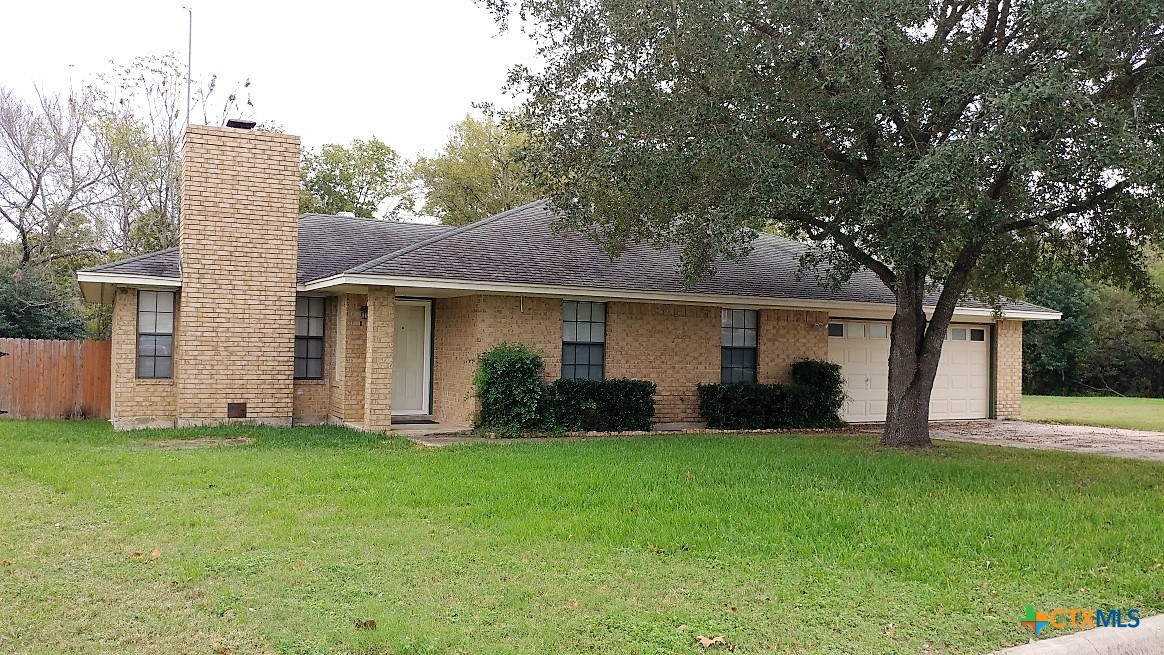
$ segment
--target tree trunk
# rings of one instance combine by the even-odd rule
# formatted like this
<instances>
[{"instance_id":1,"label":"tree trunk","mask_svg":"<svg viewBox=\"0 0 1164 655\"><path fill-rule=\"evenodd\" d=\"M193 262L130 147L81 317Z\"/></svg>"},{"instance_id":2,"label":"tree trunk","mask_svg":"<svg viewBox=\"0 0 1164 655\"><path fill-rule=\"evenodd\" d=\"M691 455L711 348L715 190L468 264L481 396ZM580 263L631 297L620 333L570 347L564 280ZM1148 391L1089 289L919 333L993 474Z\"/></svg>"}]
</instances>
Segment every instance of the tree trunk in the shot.
<instances>
[{"instance_id":1,"label":"tree trunk","mask_svg":"<svg viewBox=\"0 0 1164 655\"><path fill-rule=\"evenodd\" d=\"M950 316L935 315L933 322L928 323L923 306L925 295L925 275L919 271L899 277L896 293L896 312L893 318L889 364L888 404L885 428L880 445L901 447L924 447L932 445L929 435L929 402L946 330L950 321Z\"/></svg>"}]
</instances>

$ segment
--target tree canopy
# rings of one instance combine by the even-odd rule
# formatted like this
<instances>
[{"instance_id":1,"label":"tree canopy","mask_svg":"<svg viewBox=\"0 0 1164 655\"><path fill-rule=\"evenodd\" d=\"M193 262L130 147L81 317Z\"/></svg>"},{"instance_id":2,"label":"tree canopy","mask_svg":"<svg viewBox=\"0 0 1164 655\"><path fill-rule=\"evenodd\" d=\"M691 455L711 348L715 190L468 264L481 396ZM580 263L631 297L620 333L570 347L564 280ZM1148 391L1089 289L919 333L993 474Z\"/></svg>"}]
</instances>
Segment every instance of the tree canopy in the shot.
<instances>
[{"instance_id":1,"label":"tree canopy","mask_svg":"<svg viewBox=\"0 0 1164 655\"><path fill-rule=\"evenodd\" d=\"M510 129L490 111L480 118L469 115L452 127L451 137L441 152L431 157L421 157L413 166L415 177L422 187L425 198L424 212L439 218L446 225L464 225L536 200L538 196L530 182L528 171L519 159L519 150L526 140L525 134Z\"/></svg>"},{"instance_id":2,"label":"tree canopy","mask_svg":"<svg viewBox=\"0 0 1164 655\"><path fill-rule=\"evenodd\" d=\"M1146 285L1142 246L1164 231L1164 159L1159 156L1164 129L1164 7L1154 0L826 0L815 1L679 0L663 3L623 3L604 0L486 0L503 23L515 12L524 18L546 64L536 70L518 67L510 74L513 89L528 99L514 120L532 135L526 160L571 225L598 238L614 254L631 242L648 241L682 245L684 271L693 278L711 271L717 257L745 252L757 231L773 225L816 244L806 264L827 263L834 282L865 266L896 294L885 444L928 444L928 403L944 335L958 301L968 291L986 299L1013 292L1031 279L1045 252L1069 253L1107 278ZM942 289L934 308L926 309L924 296L938 284Z\"/></svg>"},{"instance_id":3,"label":"tree canopy","mask_svg":"<svg viewBox=\"0 0 1164 655\"><path fill-rule=\"evenodd\" d=\"M332 214L351 212L360 217L373 218L384 217L393 218L408 207L410 185L407 170L395 151L379 139L374 137L367 141L356 139L348 146L330 144L323 146L318 153L308 150L304 150L301 168L302 186L299 211ZM381 212L381 206L394 197L398 201Z\"/></svg>"}]
</instances>

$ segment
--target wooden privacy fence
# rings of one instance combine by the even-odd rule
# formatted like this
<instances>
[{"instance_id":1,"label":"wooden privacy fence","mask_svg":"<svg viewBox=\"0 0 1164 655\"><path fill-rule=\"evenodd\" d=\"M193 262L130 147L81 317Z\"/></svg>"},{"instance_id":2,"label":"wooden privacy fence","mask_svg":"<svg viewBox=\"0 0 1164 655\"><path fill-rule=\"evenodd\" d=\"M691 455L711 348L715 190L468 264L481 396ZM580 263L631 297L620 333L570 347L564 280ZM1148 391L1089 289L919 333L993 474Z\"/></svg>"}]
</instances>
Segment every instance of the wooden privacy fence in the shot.
<instances>
[{"instance_id":1,"label":"wooden privacy fence","mask_svg":"<svg viewBox=\"0 0 1164 655\"><path fill-rule=\"evenodd\" d=\"M0 339L0 392L0 410L5 411L4 418L109 418L111 393L110 368L111 347L109 341L88 341Z\"/></svg>"}]
</instances>

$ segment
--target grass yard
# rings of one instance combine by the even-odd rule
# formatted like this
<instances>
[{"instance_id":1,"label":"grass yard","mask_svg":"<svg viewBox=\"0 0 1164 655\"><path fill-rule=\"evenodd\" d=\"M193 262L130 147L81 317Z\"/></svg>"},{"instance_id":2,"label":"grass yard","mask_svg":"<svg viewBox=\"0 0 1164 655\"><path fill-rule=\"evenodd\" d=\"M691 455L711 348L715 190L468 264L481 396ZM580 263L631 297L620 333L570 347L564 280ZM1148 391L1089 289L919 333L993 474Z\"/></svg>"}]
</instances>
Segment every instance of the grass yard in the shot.
<instances>
[{"instance_id":1,"label":"grass yard","mask_svg":"<svg viewBox=\"0 0 1164 655\"><path fill-rule=\"evenodd\" d=\"M1018 622L1026 607L1140 607L1146 615L1164 611L1164 464L952 443L929 452L878 451L869 437L694 436L470 445L428 451L405 441L332 428L196 430L114 433L102 422L1 422L0 435L0 653L362 653L701 653L696 635L726 638L706 652L767 653L981 653L1030 638ZM142 440L251 437L249 445L187 449L143 445ZM371 618L377 629L355 628Z\"/></svg>"},{"instance_id":2,"label":"grass yard","mask_svg":"<svg viewBox=\"0 0 1164 655\"><path fill-rule=\"evenodd\" d=\"M1164 431L1164 399L1154 398L1028 396L1023 396L1022 414L1025 420L1112 427L1121 428Z\"/></svg>"}]
</instances>

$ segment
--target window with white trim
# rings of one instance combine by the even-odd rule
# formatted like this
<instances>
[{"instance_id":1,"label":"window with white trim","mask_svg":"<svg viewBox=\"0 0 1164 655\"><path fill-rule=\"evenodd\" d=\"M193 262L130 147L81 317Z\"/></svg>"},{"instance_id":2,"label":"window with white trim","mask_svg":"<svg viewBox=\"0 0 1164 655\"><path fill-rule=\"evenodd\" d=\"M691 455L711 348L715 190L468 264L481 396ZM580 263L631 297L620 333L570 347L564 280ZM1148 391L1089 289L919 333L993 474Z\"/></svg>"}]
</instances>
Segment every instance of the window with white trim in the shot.
<instances>
[{"instance_id":1,"label":"window with white trim","mask_svg":"<svg viewBox=\"0 0 1164 655\"><path fill-rule=\"evenodd\" d=\"M562 379L579 379L602 380L604 376L605 336L605 303L585 301L563 301L563 330Z\"/></svg>"},{"instance_id":2,"label":"window with white trim","mask_svg":"<svg viewBox=\"0 0 1164 655\"><path fill-rule=\"evenodd\" d=\"M299 297L296 301L296 325L294 378L299 379L323 379L323 348L325 299L321 297Z\"/></svg>"},{"instance_id":3,"label":"window with white trim","mask_svg":"<svg viewBox=\"0 0 1164 655\"><path fill-rule=\"evenodd\" d=\"M724 309L721 313L721 382L727 383L740 382L755 382L757 366L758 310Z\"/></svg>"},{"instance_id":4,"label":"window with white trim","mask_svg":"<svg viewBox=\"0 0 1164 655\"><path fill-rule=\"evenodd\" d=\"M138 295L136 378L145 379L168 379L172 377L174 313L175 292L139 290Z\"/></svg>"}]
</instances>

